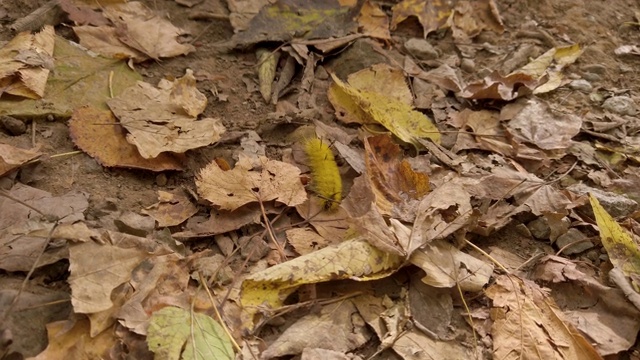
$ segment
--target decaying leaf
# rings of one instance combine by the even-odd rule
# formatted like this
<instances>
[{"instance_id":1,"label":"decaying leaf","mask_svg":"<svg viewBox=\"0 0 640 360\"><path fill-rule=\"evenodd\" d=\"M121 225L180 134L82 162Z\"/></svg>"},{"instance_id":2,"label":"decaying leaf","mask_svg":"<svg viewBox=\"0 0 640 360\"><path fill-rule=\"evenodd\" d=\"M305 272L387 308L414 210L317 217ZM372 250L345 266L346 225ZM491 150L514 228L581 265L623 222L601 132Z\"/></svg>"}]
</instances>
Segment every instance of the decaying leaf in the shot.
<instances>
[{"instance_id":1,"label":"decaying leaf","mask_svg":"<svg viewBox=\"0 0 640 360\"><path fill-rule=\"evenodd\" d=\"M86 195L75 191L54 197L50 193L21 184L17 184L8 191L8 195L39 210L41 214L7 197L0 196L0 250L0 269L11 271L28 271L34 266L39 267L54 263L69 256L67 242L63 241L56 246L49 246L40 258L40 253L47 242L49 233L54 225L54 220L59 219L60 224L72 224L77 221L85 220L83 212L88 208L88 201ZM64 231L56 234L55 240L59 234L64 234ZM65 233L71 236L72 231Z\"/></svg>"},{"instance_id":2,"label":"decaying leaf","mask_svg":"<svg viewBox=\"0 0 640 360\"><path fill-rule=\"evenodd\" d=\"M497 278L495 284L486 290L486 295L493 300L493 307L491 311L491 317L494 322L492 326L492 333L494 348L493 357L503 359L602 359L589 342L571 325L552 299L547 293L532 281L508 275L502 275Z\"/></svg>"},{"instance_id":3,"label":"decaying leaf","mask_svg":"<svg viewBox=\"0 0 640 360\"><path fill-rule=\"evenodd\" d=\"M193 312L175 307L166 307L153 313L149 327L147 340L150 350L155 353L155 359L195 359L202 360L211 359L230 360L235 358L231 343L221 325L207 315Z\"/></svg>"},{"instance_id":4,"label":"decaying leaf","mask_svg":"<svg viewBox=\"0 0 640 360\"><path fill-rule=\"evenodd\" d=\"M33 35L29 31L20 33L0 50L0 92L0 96L4 93L32 99L39 99L43 97L49 73L54 66L53 56L55 35L53 26L46 26L39 32Z\"/></svg>"},{"instance_id":5,"label":"decaying leaf","mask_svg":"<svg viewBox=\"0 0 640 360\"><path fill-rule=\"evenodd\" d=\"M288 206L293 206L303 203L308 196L299 178L300 172L298 168L290 164L261 157L262 168L254 168L250 165L239 162L234 169L223 171L216 162L212 162L200 172L196 180L199 194L212 203L224 210L234 210L246 204L262 201L263 202L275 200Z\"/></svg>"},{"instance_id":6,"label":"decaying leaf","mask_svg":"<svg viewBox=\"0 0 640 360\"><path fill-rule=\"evenodd\" d=\"M625 296L621 289L604 285L596 278L582 268L582 264L557 256L546 256L541 258L533 273L532 280L543 281L552 289L552 296L563 304L563 311L574 326L589 338L599 354L604 356L618 353L629 349L635 342L640 325L637 320L640 312Z\"/></svg>"},{"instance_id":7,"label":"decaying leaf","mask_svg":"<svg viewBox=\"0 0 640 360\"><path fill-rule=\"evenodd\" d=\"M179 79L172 83L162 78L157 88L145 82L139 82L134 86L127 89L118 97L108 100L108 105L123 127L128 130L127 141L135 145L144 159L154 158L164 152L184 153L188 150L209 145L219 140L221 136L226 130L219 119L207 118L198 120L184 109L184 101L170 94L176 91L176 87L184 87ZM185 94L185 88L180 91ZM177 104L173 100L179 100ZM192 88L191 92L197 91Z\"/></svg>"},{"instance_id":8,"label":"decaying leaf","mask_svg":"<svg viewBox=\"0 0 640 360\"><path fill-rule=\"evenodd\" d=\"M386 40L390 40L391 38L389 27L389 20L387 16L378 5L369 0L366 0L360 11L360 13L357 19L363 33L371 37Z\"/></svg>"},{"instance_id":9,"label":"decaying leaf","mask_svg":"<svg viewBox=\"0 0 640 360\"><path fill-rule=\"evenodd\" d=\"M256 52L256 55L258 63L258 75L260 92L265 102L270 103L273 84L276 74L276 69L281 52L277 51L273 52L263 48L259 48Z\"/></svg>"}]
</instances>

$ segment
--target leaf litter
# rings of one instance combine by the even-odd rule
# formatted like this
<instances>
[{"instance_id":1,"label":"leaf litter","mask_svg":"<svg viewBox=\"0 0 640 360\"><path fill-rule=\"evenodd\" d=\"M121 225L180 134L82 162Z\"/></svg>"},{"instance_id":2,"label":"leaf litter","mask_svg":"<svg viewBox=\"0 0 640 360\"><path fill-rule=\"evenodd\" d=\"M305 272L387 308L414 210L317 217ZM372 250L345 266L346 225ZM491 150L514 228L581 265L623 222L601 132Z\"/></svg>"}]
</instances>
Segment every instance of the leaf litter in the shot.
<instances>
[{"instance_id":1,"label":"leaf litter","mask_svg":"<svg viewBox=\"0 0 640 360\"><path fill-rule=\"evenodd\" d=\"M216 14L215 19L229 19L235 35L226 34L214 45L202 43L161 13L139 2L92 7L81 1L59 2L81 43L102 56L78 48L46 27L48 50L13 51L15 45L39 35L20 33L0 51L5 72L0 114L32 119L32 143L2 137L2 187L0 195L0 267L11 276L26 279L2 309L0 321L11 317L10 327L0 326L9 339L23 331L13 317L28 282L61 284L68 293L72 316L49 313L48 336L31 349L0 346L1 354L14 350L35 358L103 358L134 354L136 358L275 358L284 356L352 358L598 358L632 349L638 332L637 220L636 157L637 130L624 110L594 106L593 114L578 113L563 102L581 58L590 54L565 34L533 33L525 23L516 35L535 41L515 50L504 47L503 7L492 1L423 2L405 0L391 7L368 1L340 1L311 5L295 0L261 4L229 1L230 15ZM88 192L38 190L58 180L37 174L55 161L43 132L36 132L37 118L70 118L68 132L76 147L95 160L99 175L121 168L138 169L122 178L89 180L109 189L105 200ZM152 197L119 205L136 192L126 185L146 169L154 172ZM238 55L210 52L258 46L246 73L234 73ZM439 46L427 58L409 42L398 43L398 33ZM598 89L588 95L592 103L630 91ZM201 60L202 54L226 61L232 75ZM352 51L361 51L349 70L338 63ZM171 65L163 75L152 74L159 64L159 58ZM303 143L311 138L324 146L304 152ZM37 71L41 87L29 85L29 71ZM230 110L250 105L252 112L239 117ZM389 46L367 48L366 36ZM15 92L21 78L31 94ZM601 185L604 190L576 185L579 181ZM496 55L516 52L510 64ZM624 188L630 199L612 192ZM559 46L553 36L573 45ZM138 74L156 78L153 85ZM608 275L615 287L600 280ZM82 164L68 167L73 174ZM484 62L478 72L474 60Z\"/></svg>"}]
</instances>

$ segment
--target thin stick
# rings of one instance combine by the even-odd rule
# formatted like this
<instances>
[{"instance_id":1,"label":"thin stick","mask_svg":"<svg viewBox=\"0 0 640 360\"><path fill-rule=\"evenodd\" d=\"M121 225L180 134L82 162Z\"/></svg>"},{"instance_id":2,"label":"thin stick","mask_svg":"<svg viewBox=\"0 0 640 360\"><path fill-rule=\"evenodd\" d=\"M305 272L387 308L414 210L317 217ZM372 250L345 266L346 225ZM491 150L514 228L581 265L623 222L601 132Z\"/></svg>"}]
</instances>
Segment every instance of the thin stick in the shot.
<instances>
[{"instance_id":1,"label":"thin stick","mask_svg":"<svg viewBox=\"0 0 640 360\"><path fill-rule=\"evenodd\" d=\"M198 274L200 281L201 287L202 285L207 294L215 312L217 318L227 335L238 352L241 352L241 348L235 340L229 330L218 309L218 307L209 289L202 273L198 270Z\"/></svg>"}]
</instances>

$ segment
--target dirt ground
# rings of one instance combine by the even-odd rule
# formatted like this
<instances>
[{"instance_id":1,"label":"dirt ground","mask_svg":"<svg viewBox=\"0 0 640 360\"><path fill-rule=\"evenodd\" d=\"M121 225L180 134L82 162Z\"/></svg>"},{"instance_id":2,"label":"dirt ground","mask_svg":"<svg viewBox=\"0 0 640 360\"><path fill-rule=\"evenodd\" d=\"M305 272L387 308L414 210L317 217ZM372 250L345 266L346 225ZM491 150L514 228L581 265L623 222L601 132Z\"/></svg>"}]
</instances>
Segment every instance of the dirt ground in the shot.
<instances>
[{"instance_id":1,"label":"dirt ground","mask_svg":"<svg viewBox=\"0 0 640 360\"><path fill-rule=\"evenodd\" d=\"M268 158L280 159L283 149L290 149L294 142L288 138L299 126L308 125L314 119L355 131L336 120L333 109L326 96L326 90L332 82L330 78L315 78L316 107L309 117L279 119L274 105L266 104L259 92L254 50L222 52L216 45L231 38L233 30L227 19L192 20L194 13L229 14L224 0L205 0L191 9L168 0L142 0L148 7L165 15L175 25L191 33L184 40L193 44L197 50L189 55L142 63L135 67L145 81L155 85L161 78L172 79L182 76L186 69L192 69L198 79L197 87L209 100L203 116L221 119L228 134L220 143L187 152L185 172L168 171L161 174L143 170L106 168L84 153L45 159L20 171L17 178L3 181L0 185L8 190L15 181L58 195L77 189L89 196L89 207L85 214L89 224L106 226L100 217L106 207L113 206L119 210L137 212L157 202L157 190L186 188L196 192L195 175L215 158L224 158L231 164L238 160L233 156L239 145L239 133L255 130L266 145ZM640 33L634 13L640 11L640 2L631 0L589 1L585 0L495 0L507 30L502 34L486 32L475 39L474 45L489 44L500 52L477 51L472 65L463 72L466 81L477 79L510 60L526 44L533 44L523 63L511 65L516 69L553 46L579 43L586 49L577 62L564 71L569 79L587 79L593 87L593 91L583 92L565 86L539 97L549 102L556 111L575 114L585 119L596 119L606 113L591 93L626 94L638 102L640 56L616 56L614 50L623 45L634 45L640 43ZM34 122L28 121L28 131L16 137L0 131L0 141L21 148L31 148L34 141L47 156L77 151L70 137L66 119L38 119ZM549 243L522 235L522 229L514 224L478 243L486 250L495 246L528 258L540 252L548 254L557 252ZM319 65L337 74L347 74L371 65L377 57L355 45L340 54L321 60ZM15 20L24 17L43 4L45 0L3 0L0 5L0 45L15 36L8 26ZM63 261L39 269L34 273L32 282L50 290L47 299L54 301L70 290L65 282L69 263ZM393 57L404 52L402 45L408 39L422 37L422 30L415 20L410 19L392 33L392 41L381 46ZM33 320L34 328L13 337L34 335L32 349L22 349L25 356L34 356L45 347L43 325L53 319ZM459 55L450 34L438 32L427 39L439 51L441 59ZM0 276L15 284L0 304L7 304L26 273L1 271ZM599 244L591 253L581 253L571 258L591 263L596 269L601 265ZM554 163L554 168L539 169L538 175L543 177L556 171L563 173L571 167L571 160ZM60 308L46 316L63 319L71 312L69 307L56 305ZM214 246L207 238L187 244L195 250ZM63 24L56 27L57 34L76 41L72 31ZM640 189L626 189L629 198L640 199ZM586 179L579 166L571 174L572 179ZM32 310L23 314L27 320L44 316ZM283 98L294 103L298 93L294 91ZM624 359L634 355L634 348L617 358ZM389 9L393 1L380 1L384 8ZM574 140L588 139L589 135L581 133ZM208 209L201 205L199 214L206 216ZM294 80L294 85L301 80L299 74ZM180 232L180 226L171 229Z\"/></svg>"}]
</instances>

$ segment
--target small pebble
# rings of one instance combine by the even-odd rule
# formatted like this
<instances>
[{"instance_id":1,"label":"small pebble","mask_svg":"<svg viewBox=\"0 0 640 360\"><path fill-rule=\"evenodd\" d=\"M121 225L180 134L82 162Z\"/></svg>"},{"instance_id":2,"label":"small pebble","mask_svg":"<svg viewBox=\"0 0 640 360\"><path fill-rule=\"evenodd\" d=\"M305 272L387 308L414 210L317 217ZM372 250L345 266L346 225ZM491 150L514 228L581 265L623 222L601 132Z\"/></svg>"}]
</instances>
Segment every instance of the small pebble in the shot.
<instances>
[{"instance_id":1,"label":"small pebble","mask_svg":"<svg viewBox=\"0 0 640 360\"><path fill-rule=\"evenodd\" d=\"M585 73L583 76L584 79L591 82L597 82L601 80L601 75L593 73Z\"/></svg>"},{"instance_id":2,"label":"small pebble","mask_svg":"<svg viewBox=\"0 0 640 360\"><path fill-rule=\"evenodd\" d=\"M593 87L592 86L588 81L583 79L578 79L580 80L573 80L569 85L570 88L574 90L580 91L584 93L588 93L592 91Z\"/></svg>"},{"instance_id":3,"label":"small pebble","mask_svg":"<svg viewBox=\"0 0 640 360\"><path fill-rule=\"evenodd\" d=\"M168 180L166 174L162 173L161 173L157 175L155 181L158 186L164 186L167 184Z\"/></svg>"},{"instance_id":4,"label":"small pebble","mask_svg":"<svg viewBox=\"0 0 640 360\"><path fill-rule=\"evenodd\" d=\"M26 131L26 124L22 121L13 117L9 116L0 116L0 123L7 131L10 135L17 136L24 134Z\"/></svg>"},{"instance_id":5,"label":"small pebble","mask_svg":"<svg viewBox=\"0 0 640 360\"><path fill-rule=\"evenodd\" d=\"M604 109L621 115L628 115L632 116L635 115L637 111L635 102L630 97L626 96L614 96L605 100L602 106Z\"/></svg>"},{"instance_id":6,"label":"small pebble","mask_svg":"<svg viewBox=\"0 0 640 360\"><path fill-rule=\"evenodd\" d=\"M462 58L461 64L460 66L462 70L468 73L473 73L475 69L475 64L473 60L468 58L464 58L463 60Z\"/></svg>"},{"instance_id":7,"label":"small pebble","mask_svg":"<svg viewBox=\"0 0 640 360\"><path fill-rule=\"evenodd\" d=\"M421 60L432 60L437 59L440 55L436 49L426 39L413 38L406 41L404 45L405 49L416 57Z\"/></svg>"},{"instance_id":8,"label":"small pebble","mask_svg":"<svg viewBox=\"0 0 640 360\"><path fill-rule=\"evenodd\" d=\"M607 67L601 64L589 64L591 65L587 65L582 68L584 72L596 74L603 75L606 73Z\"/></svg>"},{"instance_id":9,"label":"small pebble","mask_svg":"<svg viewBox=\"0 0 640 360\"><path fill-rule=\"evenodd\" d=\"M564 234L558 237L555 243L558 249L563 249L563 253L566 255L576 254L591 249L595 246L584 234L575 228L571 228Z\"/></svg>"}]
</instances>

